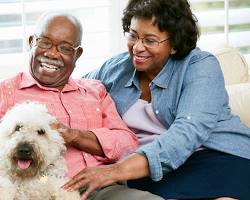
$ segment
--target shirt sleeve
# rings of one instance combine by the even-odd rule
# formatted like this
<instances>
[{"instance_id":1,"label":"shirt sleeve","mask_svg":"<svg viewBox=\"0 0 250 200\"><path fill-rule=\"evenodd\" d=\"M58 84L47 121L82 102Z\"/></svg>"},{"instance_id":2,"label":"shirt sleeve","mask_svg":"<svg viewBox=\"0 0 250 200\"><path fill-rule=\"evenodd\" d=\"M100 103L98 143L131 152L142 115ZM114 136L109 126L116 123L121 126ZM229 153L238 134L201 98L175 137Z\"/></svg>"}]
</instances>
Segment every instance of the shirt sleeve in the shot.
<instances>
[{"instance_id":1,"label":"shirt sleeve","mask_svg":"<svg viewBox=\"0 0 250 200\"><path fill-rule=\"evenodd\" d=\"M11 80L7 80L0 82L0 119L2 118L9 108L10 107L12 107L14 103L14 89L15 91L14 85L15 87L14 81L10 79Z\"/></svg>"},{"instance_id":2,"label":"shirt sleeve","mask_svg":"<svg viewBox=\"0 0 250 200\"><path fill-rule=\"evenodd\" d=\"M96 159L100 160L103 162L114 162L127 155L130 153L135 151L138 146L138 141L136 135L128 128L119 115L116 109L115 104L103 85L102 84L100 88L101 92L100 94L101 98L101 104L103 112L102 114L103 118L103 127L95 129L91 129L90 131L94 132L100 143L105 154L105 158L102 158L96 155Z\"/></svg>"},{"instance_id":3,"label":"shirt sleeve","mask_svg":"<svg viewBox=\"0 0 250 200\"><path fill-rule=\"evenodd\" d=\"M190 155L198 148L202 146L209 137L212 130L216 127L219 115L223 115L222 110L224 104L227 104L228 100L228 96L225 89L224 80L218 61L214 56L208 56L202 60L192 63L190 63L185 72L183 81L180 76L180 82L182 85L181 92L177 101L178 102L175 119L173 123L166 132L163 133L151 143L141 147L137 152L143 154L148 158L150 168L151 178L156 181L160 180L163 176L165 174L172 170L176 169L185 162Z\"/></svg>"}]
</instances>

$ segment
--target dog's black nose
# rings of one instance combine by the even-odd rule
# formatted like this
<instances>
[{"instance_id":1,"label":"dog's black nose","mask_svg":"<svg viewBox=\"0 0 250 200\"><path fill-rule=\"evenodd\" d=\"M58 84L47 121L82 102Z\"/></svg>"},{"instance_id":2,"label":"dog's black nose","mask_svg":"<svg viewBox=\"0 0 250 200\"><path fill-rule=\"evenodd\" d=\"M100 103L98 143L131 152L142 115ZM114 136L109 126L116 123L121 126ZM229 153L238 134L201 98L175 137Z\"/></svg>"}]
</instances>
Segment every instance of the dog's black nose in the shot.
<instances>
[{"instance_id":1,"label":"dog's black nose","mask_svg":"<svg viewBox=\"0 0 250 200\"><path fill-rule=\"evenodd\" d=\"M33 150L32 146L28 144L22 144L18 146L17 151L17 156L20 158L25 159L30 158L31 154L32 154Z\"/></svg>"}]
</instances>

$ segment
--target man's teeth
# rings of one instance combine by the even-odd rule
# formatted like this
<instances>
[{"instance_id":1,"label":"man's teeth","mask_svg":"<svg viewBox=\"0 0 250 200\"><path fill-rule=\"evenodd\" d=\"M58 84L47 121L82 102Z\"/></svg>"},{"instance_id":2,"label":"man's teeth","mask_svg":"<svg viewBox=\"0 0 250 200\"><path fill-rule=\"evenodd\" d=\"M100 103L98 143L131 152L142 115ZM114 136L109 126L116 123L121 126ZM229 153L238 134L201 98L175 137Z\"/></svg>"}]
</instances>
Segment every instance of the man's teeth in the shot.
<instances>
[{"instance_id":1,"label":"man's teeth","mask_svg":"<svg viewBox=\"0 0 250 200\"><path fill-rule=\"evenodd\" d=\"M51 70L58 70L58 67L53 65L51 65L47 63L41 63L42 67L44 67Z\"/></svg>"}]
</instances>

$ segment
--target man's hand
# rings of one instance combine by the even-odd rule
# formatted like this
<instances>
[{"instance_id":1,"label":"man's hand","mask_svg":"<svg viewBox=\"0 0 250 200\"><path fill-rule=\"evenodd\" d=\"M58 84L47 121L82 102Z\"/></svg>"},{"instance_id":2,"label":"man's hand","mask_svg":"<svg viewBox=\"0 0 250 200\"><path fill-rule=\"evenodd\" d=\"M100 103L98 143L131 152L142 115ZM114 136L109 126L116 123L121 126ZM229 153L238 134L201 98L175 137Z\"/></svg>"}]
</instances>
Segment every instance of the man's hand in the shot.
<instances>
[{"instance_id":1,"label":"man's hand","mask_svg":"<svg viewBox=\"0 0 250 200\"><path fill-rule=\"evenodd\" d=\"M81 200L86 200L89 195L96 189L100 189L101 188L112 184L116 182L115 178L114 178L116 173L120 174L119 173L116 168L115 165L106 165L102 166L85 168L76 175L67 183L63 186L63 188L70 191L77 190L84 187L85 186L87 186L87 188L83 195L82 194Z\"/></svg>"},{"instance_id":2,"label":"man's hand","mask_svg":"<svg viewBox=\"0 0 250 200\"><path fill-rule=\"evenodd\" d=\"M59 122L58 123L54 123L50 125L52 129L56 129L61 135L63 137L66 144L70 144L76 139L78 135L77 136L77 131L74 131L76 130L70 128Z\"/></svg>"},{"instance_id":3,"label":"man's hand","mask_svg":"<svg viewBox=\"0 0 250 200\"><path fill-rule=\"evenodd\" d=\"M54 123L50 125L52 129L56 129L61 135L64 139L65 143L74 147L82 151L84 151L91 154L103 157L105 156L102 148L97 137L96 136L93 132L84 130L79 130L70 128L59 122L58 123Z\"/></svg>"}]
</instances>

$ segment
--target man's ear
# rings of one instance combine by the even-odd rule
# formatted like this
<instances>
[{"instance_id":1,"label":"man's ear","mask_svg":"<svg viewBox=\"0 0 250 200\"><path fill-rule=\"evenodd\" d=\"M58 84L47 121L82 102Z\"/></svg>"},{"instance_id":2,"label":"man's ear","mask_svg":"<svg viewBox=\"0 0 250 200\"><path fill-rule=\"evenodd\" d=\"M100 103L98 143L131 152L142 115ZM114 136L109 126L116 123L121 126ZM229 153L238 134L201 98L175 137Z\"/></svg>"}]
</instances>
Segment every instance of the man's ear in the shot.
<instances>
[{"instance_id":1,"label":"man's ear","mask_svg":"<svg viewBox=\"0 0 250 200\"><path fill-rule=\"evenodd\" d=\"M77 49L76 56L77 59L82 55L83 51L82 47L80 47Z\"/></svg>"},{"instance_id":2,"label":"man's ear","mask_svg":"<svg viewBox=\"0 0 250 200\"><path fill-rule=\"evenodd\" d=\"M32 48L34 44L34 36L32 35L30 36L29 37L29 44L30 48Z\"/></svg>"}]
</instances>

